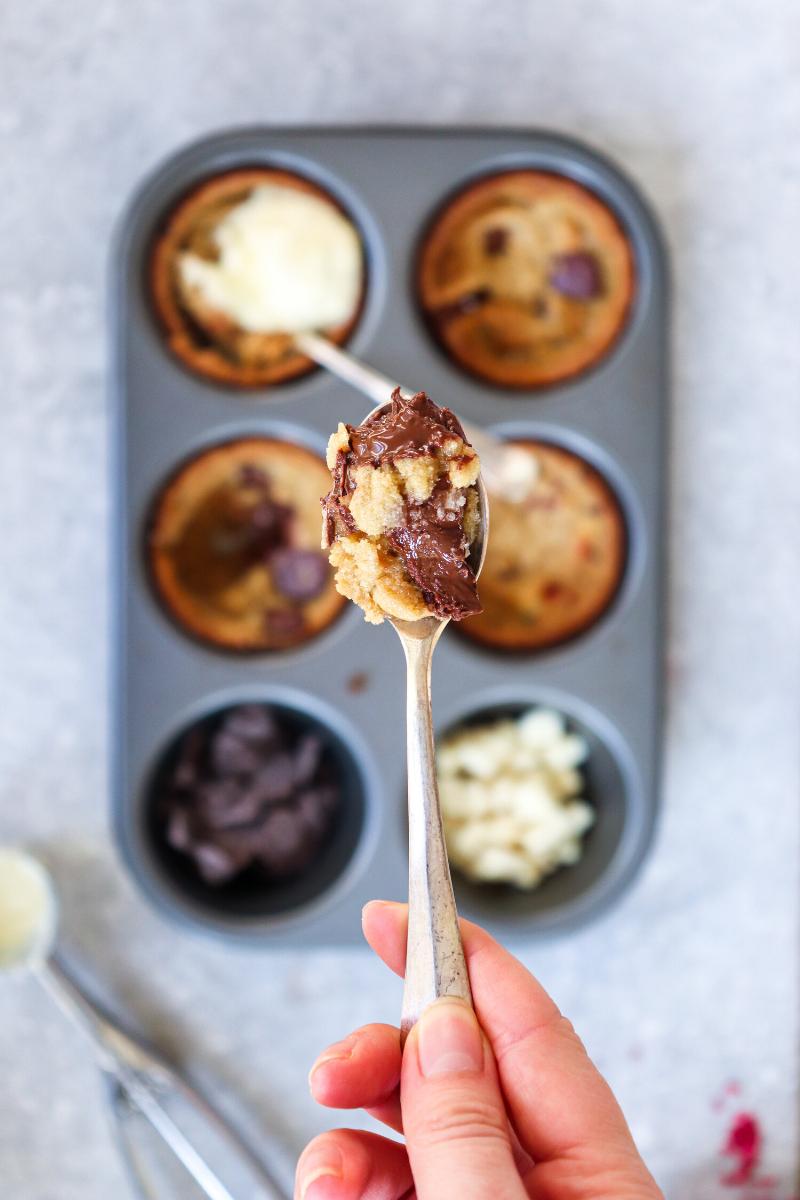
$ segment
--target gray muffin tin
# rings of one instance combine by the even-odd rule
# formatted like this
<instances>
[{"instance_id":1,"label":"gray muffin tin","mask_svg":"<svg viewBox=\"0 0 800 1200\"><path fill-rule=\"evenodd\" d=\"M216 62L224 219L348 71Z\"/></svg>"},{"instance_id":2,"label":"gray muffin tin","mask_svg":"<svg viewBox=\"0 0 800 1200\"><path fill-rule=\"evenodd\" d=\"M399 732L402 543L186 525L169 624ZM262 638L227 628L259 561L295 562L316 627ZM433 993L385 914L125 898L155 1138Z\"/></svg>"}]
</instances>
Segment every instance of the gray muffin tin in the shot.
<instances>
[{"instance_id":1,"label":"gray muffin tin","mask_svg":"<svg viewBox=\"0 0 800 1200\"><path fill-rule=\"evenodd\" d=\"M576 141L538 131L254 129L212 135L168 159L139 189L120 226L113 257L115 568L113 820L123 856L140 887L160 909L186 925L260 945L323 945L360 942L360 907L371 897L404 899L406 882L403 655L391 626L368 627L353 606L320 638L295 651L245 656L206 649L183 634L161 610L148 584L143 555L143 526L154 495L175 466L197 449L245 433L294 439L321 452L338 419L358 423L370 404L323 371L272 389L235 391L194 376L170 355L150 310L144 268L157 223L185 190L209 175L243 165L277 165L315 179L341 200L361 229L368 257L368 290L362 317L349 345L353 352L407 386L421 387L463 417L510 435L549 439L586 456L613 485L628 517L629 552L626 576L611 610L588 632L558 649L516 657L483 651L448 628L434 659L433 710L438 732L486 712L509 712L537 702L556 706L589 741L588 793L598 813L580 864L561 870L530 894L455 882L460 909L506 940L568 930L603 909L627 887L646 854L657 815L661 716L662 567L667 393L667 284L664 248L652 214L635 187L606 159ZM420 233L447 195L482 174L527 167L560 172L590 187L616 211L634 246L638 287L627 327L611 352L592 372L549 390L509 392L468 376L430 338L414 300L411 270ZM291 707L327 726L347 756L363 817L354 852L323 895L298 892L289 911L233 911L197 898L166 866L147 829L147 796L158 761L176 736L196 718L228 704L255 698ZM362 671L369 681L365 691L350 691L347 680Z\"/></svg>"}]
</instances>

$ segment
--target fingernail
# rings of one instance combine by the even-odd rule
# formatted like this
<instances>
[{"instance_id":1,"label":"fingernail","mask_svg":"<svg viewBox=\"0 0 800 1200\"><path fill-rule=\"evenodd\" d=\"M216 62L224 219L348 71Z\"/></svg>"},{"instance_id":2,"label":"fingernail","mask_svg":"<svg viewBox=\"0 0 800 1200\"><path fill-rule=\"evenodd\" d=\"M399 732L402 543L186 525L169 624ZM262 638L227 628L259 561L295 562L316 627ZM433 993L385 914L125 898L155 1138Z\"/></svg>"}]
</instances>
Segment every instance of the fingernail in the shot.
<instances>
[{"instance_id":1,"label":"fingernail","mask_svg":"<svg viewBox=\"0 0 800 1200\"><path fill-rule=\"evenodd\" d=\"M318 1189L314 1189L314 1184L322 1178L343 1179L343 1159L340 1151L334 1143L327 1143L322 1146L313 1148L301 1163L298 1169L299 1200L313 1200L313 1196L317 1194Z\"/></svg>"},{"instance_id":2,"label":"fingernail","mask_svg":"<svg viewBox=\"0 0 800 1200\"><path fill-rule=\"evenodd\" d=\"M356 1044L356 1037L352 1035L347 1038L331 1046L316 1059L309 1073L309 1084L312 1084L314 1074L319 1068L328 1063L346 1061L351 1058Z\"/></svg>"},{"instance_id":3,"label":"fingernail","mask_svg":"<svg viewBox=\"0 0 800 1200\"><path fill-rule=\"evenodd\" d=\"M424 1012L419 1022L418 1035L418 1055L421 1072L426 1077L431 1077L466 1072L477 1073L483 1071L484 1057L482 1037L473 1009L462 1001L453 997L446 997L437 1001Z\"/></svg>"},{"instance_id":4,"label":"fingernail","mask_svg":"<svg viewBox=\"0 0 800 1200\"><path fill-rule=\"evenodd\" d=\"M369 908L398 908L403 906L398 902L389 900L375 899L366 903L362 909L362 916Z\"/></svg>"}]
</instances>

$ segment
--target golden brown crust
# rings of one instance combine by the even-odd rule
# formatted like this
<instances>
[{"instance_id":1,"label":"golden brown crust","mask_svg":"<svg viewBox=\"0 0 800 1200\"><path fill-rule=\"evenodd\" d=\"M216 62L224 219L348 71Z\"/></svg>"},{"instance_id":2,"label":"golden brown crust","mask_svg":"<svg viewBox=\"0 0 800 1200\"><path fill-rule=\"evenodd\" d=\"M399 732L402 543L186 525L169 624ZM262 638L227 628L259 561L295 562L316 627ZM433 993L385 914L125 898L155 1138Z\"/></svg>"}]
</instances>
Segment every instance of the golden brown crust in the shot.
<instances>
[{"instance_id":1,"label":"golden brown crust","mask_svg":"<svg viewBox=\"0 0 800 1200\"><path fill-rule=\"evenodd\" d=\"M177 266L180 253L189 249L205 251L204 256L213 257L210 234L226 213L246 199L255 187L269 183L314 195L340 211L345 212L327 191L299 175L271 168L249 168L230 171L210 178L187 193L168 214L154 244L149 263L149 286L154 307L171 351L191 370L223 384L240 388L252 388L281 383L296 378L316 368L316 363L294 350L291 336L280 334L254 334L240 329L218 312L190 312L181 288ZM363 309L364 287L350 321L324 331L327 338L342 345L353 331Z\"/></svg>"},{"instance_id":2,"label":"golden brown crust","mask_svg":"<svg viewBox=\"0 0 800 1200\"><path fill-rule=\"evenodd\" d=\"M535 455L538 473L530 495L522 504L513 504L494 496L491 503L491 532L479 585L484 612L461 623L463 633L491 648L510 651L533 651L548 648L587 631L608 608L616 596L625 571L627 544L625 518L614 492L597 470L579 456L549 442L516 442Z\"/></svg>"},{"instance_id":3,"label":"golden brown crust","mask_svg":"<svg viewBox=\"0 0 800 1200\"><path fill-rule=\"evenodd\" d=\"M267 438L249 437L217 445L189 459L172 475L157 497L148 522L145 547L148 569L156 594L172 619L193 637L226 650L261 651L284 649L301 644L321 633L341 613L345 600L335 590L332 571L319 594L302 603L289 600L277 589L267 558L236 547L248 528L247 516L259 499L258 491L240 484L243 469L260 471L268 478L271 500L291 508L291 546L316 552L319 542L319 499L329 480L324 460L302 446ZM292 614L272 624L268 614Z\"/></svg>"},{"instance_id":4,"label":"golden brown crust","mask_svg":"<svg viewBox=\"0 0 800 1200\"><path fill-rule=\"evenodd\" d=\"M597 196L572 180L551 173L522 170L490 176L471 185L451 199L435 217L423 240L417 260L416 278L419 301L434 336L453 360L471 373L500 386L523 389L550 385L578 374L593 366L608 352L626 323L636 283L631 245L615 216ZM549 279L556 256L587 253L595 259L602 279L602 293L589 299L575 299L554 288ZM511 231L506 248L492 252L479 239L503 236L492 229L493 216L507 230L519 221L520 242ZM523 247L514 257L514 242Z\"/></svg>"}]
</instances>

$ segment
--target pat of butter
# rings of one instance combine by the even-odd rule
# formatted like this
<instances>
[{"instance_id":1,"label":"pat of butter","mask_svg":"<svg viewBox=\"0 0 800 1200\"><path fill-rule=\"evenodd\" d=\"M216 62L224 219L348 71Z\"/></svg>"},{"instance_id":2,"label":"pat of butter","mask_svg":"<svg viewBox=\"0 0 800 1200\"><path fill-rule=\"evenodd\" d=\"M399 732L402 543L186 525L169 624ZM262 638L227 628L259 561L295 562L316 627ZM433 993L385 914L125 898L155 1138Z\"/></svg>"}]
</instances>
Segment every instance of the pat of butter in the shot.
<instances>
[{"instance_id":1,"label":"pat of butter","mask_svg":"<svg viewBox=\"0 0 800 1200\"><path fill-rule=\"evenodd\" d=\"M55 921L55 904L48 876L40 864L23 852L0 847L0 969L23 963L48 953L54 933Z\"/></svg>"},{"instance_id":2,"label":"pat of butter","mask_svg":"<svg viewBox=\"0 0 800 1200\"><path fill-rule=\"evenodd\" d=\"M248 198L227 213L214 230L214 240L219 251L219 261L211 262L187 252L178 261L184 285L197 288L208 305L247 331L258 333L294 333L334 327L350 319L359 301L362 284L362 252L358 232L342 213L319 197L270 183L255 188Z\"/></svg>"}]
</instances>

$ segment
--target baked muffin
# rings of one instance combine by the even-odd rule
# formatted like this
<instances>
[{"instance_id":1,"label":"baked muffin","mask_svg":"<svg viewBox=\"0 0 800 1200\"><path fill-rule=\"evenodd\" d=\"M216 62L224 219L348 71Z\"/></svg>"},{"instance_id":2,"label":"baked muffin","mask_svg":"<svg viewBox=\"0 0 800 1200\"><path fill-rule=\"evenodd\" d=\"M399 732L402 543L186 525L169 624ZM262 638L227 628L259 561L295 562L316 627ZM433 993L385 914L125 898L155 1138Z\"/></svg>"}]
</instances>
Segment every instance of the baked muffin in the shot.
<instances>
[{"instance_id":1,"label":"baked muffin","mask_svg":"<svg viewBox=\"0 0 800 1200\"><path fill-rule=\"evenodd\" d=\"M365 261L360 237L353 223L329 194L302 176L266 168L250 168L219 175L194 188L168 215L155 241L150 264L150 285L155 309L172 352L192 370L228 385L254 387L278 383L300 376L316 365L295 350L292 334L310 329L322 331L333 341L344 343L359 317L365 286Z\"/></svg>"},{"instance_id":2,"label":"baked muffin","mask_svg":"<svg viewBox=\"0 0 800 1200\"><path fill-rule=\"evenodd\" d=\"M515 442L530 452L536 463L536 477L527 500L514 505L498 495L491 498L491 531L481 578L482 613L468 618L460 628L463 633L492 648L511 651L542 650L586 631L606 611L617 592L626 566L626 528L623 513L613 491L597 470L575 454L549 443Z\"/></svg>"},{"instance_id":3,"label":"baked muffin","mask_svg":"<svg viewBox=\"0 0 800 1200\"><path fill-rule=\"evenodd\" d=\"M325 463L312 452L295 444L257 436L224 443L197 455L180 468L161 491L150 517L146 539L146 554L154 588L170 615L189 633L216 646L232 650L277 650L299 645L323 631L341 611L343 603L334 586L332 573L319 547L319 498L328 481Z\"/></svg>"},{"instance_id":4,"label":"baked muffin","mask_svg":"<svg viewBox=\"0 0 800 1200\"><path fill-rule=\"evenodd\" d=\"M615 216L597 196L572 180L549 173L527 170L504 173L481 179L450 200L436 216L423 241L417 263L418 299L432 332L449 356L462 367L494 384L514 388L535 388L567 379L591 367L608 352L625 324L634 288L634 264L630 244Z\"/></svg>"},{"instance_id":5,"label":"baked muffin","mask_svg":"<svg viewBox=\"0 0 800 1200\"><path fill-rule=\"evenodd\" d=\"M387 616L412 622L430 616L458 620L480 611L475 574L468 555L480 528L480 502L477 485L480 463L454 413L437 406L422 392L405 399L396 388L389 403L357 427L341 423L329 441L327 461L334 482L323 502L323 548L328 548L338 590L362 607L367 621L379 625Z\"/></svg>"}]
</instances>

